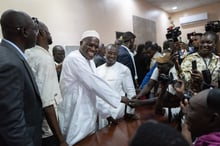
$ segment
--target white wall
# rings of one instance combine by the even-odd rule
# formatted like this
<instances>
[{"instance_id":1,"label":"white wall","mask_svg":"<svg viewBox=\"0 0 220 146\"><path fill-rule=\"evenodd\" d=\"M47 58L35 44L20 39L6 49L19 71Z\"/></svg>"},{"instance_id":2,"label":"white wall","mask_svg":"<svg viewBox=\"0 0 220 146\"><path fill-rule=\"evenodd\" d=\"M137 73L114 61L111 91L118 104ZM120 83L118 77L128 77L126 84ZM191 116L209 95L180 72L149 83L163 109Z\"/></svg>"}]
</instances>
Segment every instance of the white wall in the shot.
<instances>
[{"instance_id":1,"label":"white wall","mask_svg":"<svg viewBox=\"0 0 220 146\"><path fill-rule=\"evenodd\" d=\"M208 14L208 20L195 23L187 25L181 26L182 35L183 41L187 42L187 33L190 33L195 31L198 32L202 33L205 32L205 25L206 25L208 21L216 20L220 20L220 9L219 11L220 6L220 2L219 2L212 4L203 6L185 11L173 14L172 16L171 14L171 19L173 20L175 25L179 26L179 18L185 16L189 16L201 13L207 12ZM217 49L219 53L220 51L220 41L219 40L218 45ZM217 34L220 35L220 33Z\"/></svg>"},{"instance_id":2,"label":"white wall","mask_svg":"<svg viewBox=\"0 0 220 146\"><path fill-rule=\"evenodd\" d=\"M220 2L218 2L213 4L207 5L200 7L177 13L171 15L171 17L175 24L175 25L182 26L181 27L181 31L183 31L182 36L183 36L183 40L187 40L186 36L188 35L186 34L194 31L203 33L204 31L205 33L205 26L208 21L215 20L220 20L220 14L219 12ZM207 12L208 16L208 20L199 22L196 22L192 24L184 25L180 25L179 20L180 17L189 16L201 13L205 13L203 12Z\"/></svg>"},{"instance_id":3,"label":"white wall","mask_svg":"<svg viewBox=\"0 0 220 146\"><path fill-rule=\"evenodd\" d=\"M169 25L168 14L163 11L152 6L148 5L142 0L1 0L0 15L7 9L15 9L24 11L31 15L36 17L40 20L44 22L48 26L53 38L54 44L69 45L79 45L80 37L83 32L88 29L95 29L100 33L101 37L101 41L104 43L110 43L114 42L115 38L115 31L133 31L132 15L141 17L152 20L156 22L157 36L157 42L161 45L165 39L166 29Z\"/></svg>"}]
</instances>

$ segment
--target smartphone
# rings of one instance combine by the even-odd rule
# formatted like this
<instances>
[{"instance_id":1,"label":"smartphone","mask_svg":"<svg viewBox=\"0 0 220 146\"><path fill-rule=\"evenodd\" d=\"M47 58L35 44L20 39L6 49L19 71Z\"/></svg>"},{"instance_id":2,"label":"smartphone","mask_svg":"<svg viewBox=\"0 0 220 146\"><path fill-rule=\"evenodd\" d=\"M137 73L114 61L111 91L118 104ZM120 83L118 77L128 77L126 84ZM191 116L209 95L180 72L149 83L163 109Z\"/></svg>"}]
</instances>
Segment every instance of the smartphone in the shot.
<instances>
[{"instance_id":1,"label":"smartphone","mask_svg":"<svg viewBox=\"0 0 220 146\"><path fill-rule=\"evenodd\" d=\"M196 60L193 60L192 63L192 70L197 70L197 64Z\"/></svg>"}]
</instances>

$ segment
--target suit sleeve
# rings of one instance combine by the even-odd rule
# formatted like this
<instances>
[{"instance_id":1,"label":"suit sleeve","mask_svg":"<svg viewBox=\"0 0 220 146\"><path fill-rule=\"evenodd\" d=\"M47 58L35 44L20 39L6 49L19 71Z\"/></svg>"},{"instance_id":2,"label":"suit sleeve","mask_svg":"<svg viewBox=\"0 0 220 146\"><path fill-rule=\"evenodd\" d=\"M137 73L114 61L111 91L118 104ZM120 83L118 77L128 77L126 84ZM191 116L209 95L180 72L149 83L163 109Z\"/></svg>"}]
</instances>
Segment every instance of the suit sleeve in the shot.
<instances>
[{"instance_id":1,"label":"suit sleeve","mask_svg":"<svg viewBox=\"0 0 220 146\"><path fill-rule=\"evenodd\" d=\"M0 119L0 136L4 142L7 146L32 146L34 145L32 140L30 136L27 131L29 131L28 130L25 119L24 112L24 104L23 100L24 100L23 96L24 80L22 72L17 66L7 64L9 65L0 65Z\"/></svg>"},{"instance_id":2,"label":"suit sleeve","mask_svg":"<svg viewBox=\"0 0 220 146\"><path fill-rule=\"evenodd\" d=\"M124 54L120 54L118 57L117 61L123 64L129 68L130 69L133 80L134 80L135 72L134 66L131 58L129 54L128 55Z\"/></svg>"}]
</instances>

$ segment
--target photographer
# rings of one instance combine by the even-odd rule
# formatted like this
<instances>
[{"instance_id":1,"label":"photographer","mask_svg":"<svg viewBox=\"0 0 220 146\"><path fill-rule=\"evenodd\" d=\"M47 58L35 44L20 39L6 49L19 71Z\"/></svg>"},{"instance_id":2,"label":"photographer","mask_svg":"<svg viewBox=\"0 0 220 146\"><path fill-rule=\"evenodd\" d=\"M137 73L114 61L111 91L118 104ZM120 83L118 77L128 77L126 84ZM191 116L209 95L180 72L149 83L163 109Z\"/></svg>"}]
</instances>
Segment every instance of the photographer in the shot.
<instances>
[{"instance_id":1,"label":"photographer","mask_svg":"<svg viewBox=\"0 0 220 146\"><path fill-rule=\"evenodd\" d=\"M187 84L186 85L186 90L191 90L194 92L198 92L205 89L218 87L218 81L220 69L220 66L219 57L213 53L216 47L217 37L217 36L214 32L208 31L210 32L206 32L202 35L200 43L198 52L188 55L183 61L181 65L182 72L184 76L184 78ZM195 63L194 68L192 64L192 63L195 59Z\"/></svg>"},{"instance_id":2,"label":"photographer","mask_svg":"<svg viewBox=\"0 0 220 146\"><path fill-rule=\"evenodd\" d=\"M188 33L187 36L188 41L189 40L188 44L189 50L189 54L191 54L197 52L199 48L199 44L201 39L202 33L191 32L193 33Z\"/></svg>"},{"instance_id":3,"label":"photographer","mask_svg":"<svg viewBox=\"0 0 220 146\"><path fill-rule=\"evenodd\" d=\"M156 100L155 113L157 114L161 114L162 116L165 112L163 108L164 107L179 107L179 102L181 100L177 97L175 89L174 90L173 86L176 82L174 81L178 80L178 77L176 69L171 59L170 53L166 53L164 56L156 58L157 66L152 75L150 80L148 84L144 86L144 87L136 97L137 99L132 100L130 101L130 105L135 106L146 104L151 104L155 102ZM160 93L159 97L152 98L144 100L136 100L142 96L146 95L158 82L159 84L160 90L159 94Z\"/></svg>"},{"instance_id":4,"label":"photographer","mask_svg":"<svg viewBox=\"0 0 220 146\"><path fill-rule=\"evenodd\" d=\"M172 25L171 27L167 28L167 32L166 37L168 40L174 40L172 41L177 42L178 40L178 36L182 35L181 34L180 27L175 27L175 29Z\"/></svg>"},{"instance_id":5,"label":"photographer","mask_svg":"<svg viewBox=\"0 0 220 146\"><path fill-rule=\"evenodd\" d=\"M171 58L170 54L166 54L165 56L157 58L157 68L155 72L159 71L158 72L158 76L157 80L159 83L160 93L156 102L155 109L155 113L157 114L161 114L163 115L165 111L164 111L163 107L179 107L179 102L180 100L176 94L174 87L176 85L178 78L177 70L176 69L172 61L171 62ZM156 81L156 78L155 79Z\"/></svg>"}]
</instances>

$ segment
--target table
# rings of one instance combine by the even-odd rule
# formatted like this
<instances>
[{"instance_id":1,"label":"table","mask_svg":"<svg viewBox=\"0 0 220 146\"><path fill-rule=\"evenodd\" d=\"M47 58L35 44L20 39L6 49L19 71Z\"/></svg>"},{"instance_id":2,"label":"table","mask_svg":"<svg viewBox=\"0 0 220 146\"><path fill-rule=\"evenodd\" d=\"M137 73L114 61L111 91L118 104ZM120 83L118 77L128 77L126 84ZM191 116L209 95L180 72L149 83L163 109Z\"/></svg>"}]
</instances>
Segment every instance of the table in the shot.
<instances>
[{"instance_id":1,"label":"table","mask_svg":"<svg viewBox=\"0 0 220 146\"><path fill-rule=\"evenodd\" d=\"M143 106L136 108L136 111L137 115L141 118L138 120L120 120L118 124L116 125L112 125L108 127L106 127L89 136L88 136L73 146L128 146L129 141L136 130L142 123L148 121L146 120L151 120L153 119L164 123L168 123L168 119L162 116L156 115L154 114L153 107L154 106Z\"/></svg>"}]
</instances>

